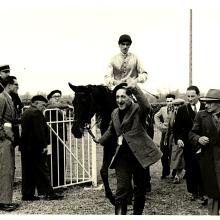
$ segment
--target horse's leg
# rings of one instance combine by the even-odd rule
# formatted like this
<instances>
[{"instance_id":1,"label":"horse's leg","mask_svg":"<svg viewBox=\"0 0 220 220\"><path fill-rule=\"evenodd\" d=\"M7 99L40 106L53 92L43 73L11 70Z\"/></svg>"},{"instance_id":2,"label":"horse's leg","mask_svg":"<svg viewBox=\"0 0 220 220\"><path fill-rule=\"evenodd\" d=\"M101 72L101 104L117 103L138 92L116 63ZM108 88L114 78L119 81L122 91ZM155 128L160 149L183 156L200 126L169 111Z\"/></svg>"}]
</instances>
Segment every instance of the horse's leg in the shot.
<instances>
[{"instance_id":1,"label":"horse's leg","mask_svg":"<svg viewBox=\"0 0 220 220\"><path fill-rule=\"evenodd\" d=\"M115 199L109 184L108 171L110 163L114 154L114 152L110 149L114 146L105 146L107 145L103 146L103 157L102 166L100 170L101 177L104 185L105 193L106 196L110 201L114 206L115 204Z\"/></svg>"}]
</instances>

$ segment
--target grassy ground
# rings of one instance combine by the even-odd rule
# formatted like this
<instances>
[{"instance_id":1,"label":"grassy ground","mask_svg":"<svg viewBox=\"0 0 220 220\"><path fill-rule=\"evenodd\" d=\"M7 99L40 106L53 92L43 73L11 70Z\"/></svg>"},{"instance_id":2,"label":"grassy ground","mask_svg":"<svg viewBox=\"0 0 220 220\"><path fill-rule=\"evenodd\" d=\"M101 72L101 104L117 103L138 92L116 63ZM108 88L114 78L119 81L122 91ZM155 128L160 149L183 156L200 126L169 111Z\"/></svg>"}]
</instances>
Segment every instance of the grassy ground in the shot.
<instances>
[{"instance_id":1,"label":"grassy ground","mask_svg":"<svg viewBox=\"0 0 220 220\"><path fill-rule=\"evenodd\" d=\"M21 201L21 195L20 191L21 185L19 184L15 187L14 194L14 202L21 202L21 204L20 208L10 214L61 214L82 215L86 215L90 214L95 215L110 215L114 214L114 208L104 196L104 190L101 184L100 176L98 176L98 188L94 188L90 186L76 186L68 188L64 193L65 197L62 201L47 201L43 200L31 202L22 202ZM160 179L161 173L161 165L160 161L151 166L152 187L152 191L146 195L146 202L144 212L145 215L207 215L207 208L200 205L198 201L190 201L189 196L186 190L185 179L179 184L173 184L170 178L163 180ZM110 171L110 182L113 190L115 191L116 181L114 172ZM19 155L17 152L17 172L19 172ZM98 148L98 154L101 155L102 149L99 145ZM128 214L132 214L132 207L129 206ZM159 139L159 133L156 133L156 143ZM101 164L99 159L98 170ZM0 211L0 215L5 213Z\"/></svg>"}]
</instances>

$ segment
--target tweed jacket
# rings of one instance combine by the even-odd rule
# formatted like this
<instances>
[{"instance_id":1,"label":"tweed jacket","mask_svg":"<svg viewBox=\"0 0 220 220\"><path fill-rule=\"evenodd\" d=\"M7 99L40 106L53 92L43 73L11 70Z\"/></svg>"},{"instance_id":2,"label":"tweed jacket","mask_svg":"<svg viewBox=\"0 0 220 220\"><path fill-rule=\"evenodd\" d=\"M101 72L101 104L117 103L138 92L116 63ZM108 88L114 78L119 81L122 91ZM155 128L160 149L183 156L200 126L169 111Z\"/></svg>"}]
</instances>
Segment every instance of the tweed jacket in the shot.
<instances>
[{"instance_id":1,"label":"tweed jacket","mask_svg":"<svg viewBox=\"0 0 220 220\"><path fill-rule=\"evenodd\" d=\"M143 168L145 168L151 165L156 162L161 158L162 154L156 145L146 132L145 121L146 123L146 118L149 113L151 107L146 97L138 86L134 89L132 89L132 93L134 94L137 99L137 103L132 103L132 104L126 113L121 124L119 117L119 108L116 108L112 113L111 117L111 121L108 129L99 140L102 145L111 138L115 135L118 137L122 135L132 152ZM115 154L112 160L110 168L114 168L114 163L117 157L120 146L118 146Z\"/></svg>"},{"instance_id":2,"label":"tweed jacket","mask_svg":"<svg viewBox=\"0 0 220 220\"><path fill-rule=\"evenodd\" d=\"M168 126L169 121L171 116L171 112L168 113L168 107L166 106L162 106L164 107L161 107L159 111L154 115L154 118L155 124L160 131L164 133L167 132Z\"/></svg>"},{"instance_id":3,"label":"tweed jacket","mask_svg":"<svg viewBox=\"0 0 220 220\"><path fill-rule=\"evenodd\" d=\"M205 191L210 198L220 198L220 124L217 128L213 121L211 114L205 110L200 112L196 116L192 130L189 133L189 139L190 143L196 153L201 147L201 153L199 153L200 157L199 164L200 162L200 168ZM209 144L205 146L199 145L198 140L201 136L205 136L209 138Z\"/></svg>"}]
</instances>

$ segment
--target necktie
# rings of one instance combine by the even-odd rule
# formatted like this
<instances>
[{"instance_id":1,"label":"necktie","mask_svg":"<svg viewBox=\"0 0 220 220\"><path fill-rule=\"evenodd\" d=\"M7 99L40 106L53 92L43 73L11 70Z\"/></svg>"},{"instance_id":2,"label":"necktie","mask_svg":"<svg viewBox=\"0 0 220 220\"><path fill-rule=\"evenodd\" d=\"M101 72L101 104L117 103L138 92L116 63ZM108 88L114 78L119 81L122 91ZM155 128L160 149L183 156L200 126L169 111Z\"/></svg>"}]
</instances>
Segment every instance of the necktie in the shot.
<instances>
[{"instance_id":1,"label":"necktie","mask_svg":"<svg viewBox=\"0 0 220 220\"><path fill-rule=\"evenodd\" d=\"M194 106L194 110L195 114L197 113L197 109L195 104Z\"/></svg>"}]
</instances>

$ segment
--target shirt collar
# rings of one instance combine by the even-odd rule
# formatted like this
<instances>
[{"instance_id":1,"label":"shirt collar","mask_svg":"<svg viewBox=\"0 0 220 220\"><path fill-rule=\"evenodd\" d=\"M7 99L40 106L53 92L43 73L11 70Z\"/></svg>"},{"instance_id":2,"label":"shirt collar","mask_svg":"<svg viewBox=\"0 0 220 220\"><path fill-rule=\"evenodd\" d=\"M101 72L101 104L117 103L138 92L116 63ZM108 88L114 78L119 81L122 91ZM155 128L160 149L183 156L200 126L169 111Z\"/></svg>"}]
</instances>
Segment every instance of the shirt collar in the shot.
<instances>
[{"instance_id":1,"label":"shirt collar","mask_svg":"<svg viewBox=\"0 0 220 220\"><path fill-rule=\"evenodd\" d=\"M123 58L124 58L128 57L130 53L129 52L126 54L125 54L121 52L120 53Z\"/></svg>"},{"instance_id":2,"label":"shirt collar","mask_svg":"<svg viewBox=\"0 0 220 220\"><path fill-rule=\"evenodd\" d=\"M199 111L201 104L199 101L194 105L191 105L191 106L194 111L194 106L196 106L197 111Z\"/></svg>"}]
</instances>

